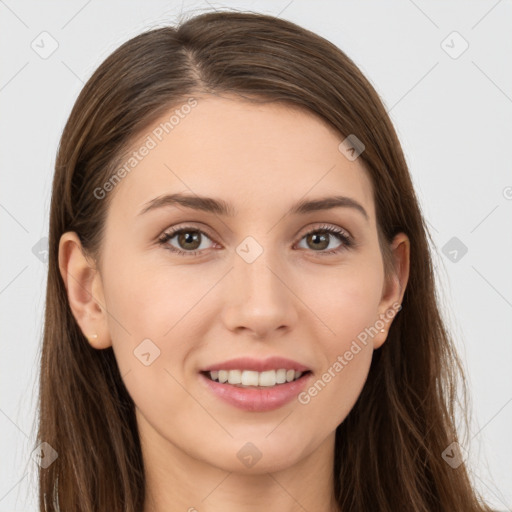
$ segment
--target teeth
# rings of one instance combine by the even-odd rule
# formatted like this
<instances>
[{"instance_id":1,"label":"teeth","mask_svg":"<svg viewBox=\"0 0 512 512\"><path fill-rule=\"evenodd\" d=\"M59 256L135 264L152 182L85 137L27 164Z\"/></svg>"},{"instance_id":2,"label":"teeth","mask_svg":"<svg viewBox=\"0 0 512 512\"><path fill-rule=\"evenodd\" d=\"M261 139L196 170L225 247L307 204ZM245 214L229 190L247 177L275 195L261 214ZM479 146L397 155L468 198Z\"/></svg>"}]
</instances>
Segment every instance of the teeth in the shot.
<instances>
[{"instance_id":1,"label":"teeth","mask_svg":"<svg viewBox=\"0 0 512 512\"><path fill-rule=\"evenodd\" d=\"M280 369L276 371L276 383L279 384L285 383L287 381L286 377L287 371L284 369Z\"/></svg>"},{"instance_id":2,"label":"teeth","mask_svg":"<svg viewBox=\"0 0 512 512\"><path fill-rule=\"evenodd\" d=\"M258 372L254 371L248 371L246 370L241 373L241 383L246 386L258 386L259 384L259 376ZM230 372L229 370L229 375L234 374L232 373L241 372L238 370L231 370Z\"/></svg>"},{"instance_id":3,"label":"teeth","mask_svg":"<svg viewBox=\"0 0 512 512\"><path fill-rule=\"evenodd\" d=\"M248 370L221 370L209 372L210 378L221 383L227 383L241 387L246 386L251 386L270 387L292 381L296 380L302 376L303 372L293 370L280 369L276 370L271 370L260 372Z\"/></svg>"}]
</instances>

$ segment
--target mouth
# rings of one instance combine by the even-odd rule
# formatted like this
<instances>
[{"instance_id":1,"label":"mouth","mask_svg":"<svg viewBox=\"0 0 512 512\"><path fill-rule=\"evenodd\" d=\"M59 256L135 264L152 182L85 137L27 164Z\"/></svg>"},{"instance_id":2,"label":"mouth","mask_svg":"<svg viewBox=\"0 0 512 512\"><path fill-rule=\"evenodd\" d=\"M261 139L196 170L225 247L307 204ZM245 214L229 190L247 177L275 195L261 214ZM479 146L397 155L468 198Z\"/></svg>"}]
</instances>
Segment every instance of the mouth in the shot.
<instances>
[{"instance_id":1,"label":"mouth","mask_svg":"<svg viewBox=\"0 0 512 512\"><path fill-rule=\"evenodd\" d=\"M291 403L313 378L313 371L299 362L287 358L274 356L263 360L249 357L243 357L216 363L208 367L200 369L198 375L208 391L225 403L247 412L270 412Z\"/></svg>"},{"instance_id":2,"label":"mouth","mask_svg":"<svg viewBox=\"0 0 512 512\"><path fill-rule=\"evenodd\" d=\"M202 371L200 373L210 380L222 384L228 384L235 387L253 389L267 389L276 388L283 385L303 379L307 376L312 373L310 370L302 371L281 368L276 370L269 370L261 372L250 370L240 370L242 369L226 370Z\"/></svg>"}]
</instances>

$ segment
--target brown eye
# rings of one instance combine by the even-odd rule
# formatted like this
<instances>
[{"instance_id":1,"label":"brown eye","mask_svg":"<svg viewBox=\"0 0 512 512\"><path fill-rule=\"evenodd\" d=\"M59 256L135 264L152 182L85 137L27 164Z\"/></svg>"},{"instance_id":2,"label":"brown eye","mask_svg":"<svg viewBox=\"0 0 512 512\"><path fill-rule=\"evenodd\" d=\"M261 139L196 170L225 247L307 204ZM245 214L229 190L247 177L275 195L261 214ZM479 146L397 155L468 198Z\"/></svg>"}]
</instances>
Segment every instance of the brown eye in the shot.
<instances>
[{"instance_id":1,"label":"brown eye","mask_svg":"<svg viewBox=\"0 0 512 512\"><path fill-rule=\"evenodd\" d=\"M324 254L333 254L352 247L353 243L352 238L342 229L327 225L328 226L323 226L310 231L303 236L301 240L305 240L306 245L305 249L310 249L320 255ZM328 249L333 238L337 238L340 243L339 245Z\"/></svg>"},{"instance_id":2,"label":"brown eye","mask_svg":"<svg viewBox=\"0 0 512 512\"><path fill-rule=\"evenodd\" d=\"M166 248L181 255L195 255L203 249L208 249L208 246L202 247L204 239L210 240L209 236L201 230L191 227L183 227L185 228L176 229L166 233L165 232L158 242ZM171 243L172 239L176 239L175 243Z\"/></svg>"}]
</instances>

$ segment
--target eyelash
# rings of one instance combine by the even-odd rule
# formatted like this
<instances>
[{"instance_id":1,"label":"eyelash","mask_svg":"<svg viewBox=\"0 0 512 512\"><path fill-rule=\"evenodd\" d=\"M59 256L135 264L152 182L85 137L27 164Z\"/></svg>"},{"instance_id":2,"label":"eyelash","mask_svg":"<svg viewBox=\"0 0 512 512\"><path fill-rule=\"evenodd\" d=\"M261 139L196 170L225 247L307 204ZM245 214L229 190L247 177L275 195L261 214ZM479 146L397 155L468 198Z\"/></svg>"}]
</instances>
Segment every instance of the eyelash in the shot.
<instances>
[{"instance_id":1,"label":"eyelash","mask_svg":"<svg viewBox=\"0 0 512 512\"><path fill-rule=\"evenodd\" d=\"M311 234L319 232L326 232L335 236L343 243L337 248L332 250L316 251L312 251L321 256L336 254L342 251L350 249L356 245L353 239L347 234L345 230L328 225L322 225L307 232L301 237L299 241ZM171 239L176 235L186 231L198 232L212 240L212 238L202 230L192 226L184 226L164 233L158 240L159 245L160 244L166 249L181 256L194 256L203 251L198 250L192 251L185 251L176 248L167 243Z\"/></svg>"}]
</instances>

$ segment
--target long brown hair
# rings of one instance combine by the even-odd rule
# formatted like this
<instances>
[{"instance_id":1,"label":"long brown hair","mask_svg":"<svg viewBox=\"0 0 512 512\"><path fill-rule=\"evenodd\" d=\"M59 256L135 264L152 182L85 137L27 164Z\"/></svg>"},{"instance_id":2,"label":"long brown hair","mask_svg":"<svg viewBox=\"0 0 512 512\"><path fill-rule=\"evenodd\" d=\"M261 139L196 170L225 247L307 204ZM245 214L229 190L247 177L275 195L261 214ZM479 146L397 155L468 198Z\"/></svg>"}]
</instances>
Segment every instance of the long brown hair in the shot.
<instances>
[{"instance_id":1,"label":"long brown hair","mask_svg":"<svg viewBox=\"0 0 512 512\"><path fill-rule=\"evenodd\" d=\"M46 442L58 452L58 457L49 467L39 469L39 510L142 512L145 495L145 477L133 402L123 383L112 349L96 350L91 347L71 313L58 262L59 239L65 231L76 231L87 254L100 262L103 228L109 205L109 196L99 202L94 192L110 179L133 140L165 112L195 95L231 93L252 101L283 102L311 111L331 124L340 134L340 140L354 133L366 148L360 156L371 177L381 247L387 273L392 272L388 247L395 234L403 232L409 237L411 258L409 280L400 312L391 325L387 341L374 353L368 379L356 404L336 431L334 472L336 501L342 511L488 511L473 489L464 463L452 468L441 455L457 438L454 420L458 384L465 386L461 367L438 307L427 229L420 210L399 140L378 94L357 67L340 49L321 37L290 22L262 14L233 12L204 13L173 27L152 29L126 42L103 62L81 91L63 131L56 161L50 214L49 261L40 382L38 444Z\"/></svg>"}]
</instances>

